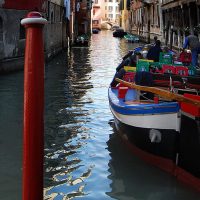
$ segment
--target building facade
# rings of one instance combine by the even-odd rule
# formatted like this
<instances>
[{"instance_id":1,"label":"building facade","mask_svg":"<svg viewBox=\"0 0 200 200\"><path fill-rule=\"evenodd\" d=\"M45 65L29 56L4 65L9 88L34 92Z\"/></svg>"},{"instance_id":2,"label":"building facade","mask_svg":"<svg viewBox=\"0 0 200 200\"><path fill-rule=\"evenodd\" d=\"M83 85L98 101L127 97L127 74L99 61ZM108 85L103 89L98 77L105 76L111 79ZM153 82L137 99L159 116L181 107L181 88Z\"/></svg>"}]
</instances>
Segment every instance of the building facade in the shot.
<instances>
[{"instance_id":1,"label":"building facade","mask_svg":"<svg viewBox=\"0 0 200 200\"><path fill-rule=\"evenodd\" d=\"M120 13L121 11L120 25L128 32L139 35L142 40L149 43L153 40L154 36L157 36L160 41L171 48L177 48L175 49L182 48L185 37L189 31L191 33L197 32L200 36L200 0L131 0L129 9L129 0L120 0Z\"/></svg>"},{"instance_id":2,"label":"building facade","mask_svg":"<svg viewBox=\"0 0 200 200\"><path fill-rule=\"evenodd\" d=\"M189 32L192 33L197 32L195 33L200 34L200 0L174 0L176 1L168 0L163 0L161 6L163 18L163 37L166 45L168 45L171 47L178 48L182 48L185 37Z\"/></svg>"},{"instance_id":3,"label":"building facade","mask_svg":"<svg viewBox=\"0 0 200 200\"><path fill-rule=\"evenodd\" d=\"M94 0L92 10L92 27L93 29L97 29L101 30L101 27L102 21L105 15L104 4L104 0Z\"/></svg>"},{"instance_id":4,"label":"building facade","mask_svg":"<svg viewBox=\"0 0 200 200\"><path fill-rule=\"evenodd\" d=\"M104 0L104 21L108 21L115 24L119 24L119 19L120 15L118 14L120 14L119 9L119 0Z\"/></svg>"},{"instance_id":5,"label":"building facade","mask_svg":"<svg viewBox=\"0 0 200 200\"><path fill-rule=\"evenodd\" d=\"M92 20L91 15L92 5L92 1L90 0L79 0L75 2L75 15L74 26L75 38L80 35L85 34L90 35L92 30Z\"/></svg>"},{"instance_id":6,"label":"building facade","mask_svg":"<svg viewBox=\"0 0 200 200\"><path fill-rule=\"evenodd\" d=\"M155 0L122 0L120 1L121 19L121 26L128 32L139 35L142 40L146 42L150 42L156 35L161 41L162 39L162 24L161 5L161 1Z\"/></svg>"},{"instance_id":7,"label":"building facade","mask_svg":"<svg viewBox=\"0 0 200 200\"><path fill-rule=\"evenodd\" d=\"M0 73L14 71L19 69L23 69L24 54L25 42L25 31L24 27L20 23L21 19L25 18L29 11L39 11L48 21L44 28L44 43L45 55L47 59L51 57L60 51L64 47L66 47L66 24L64 16L65 9L64 7L63 0L31 0L27 1L21 0L16 1L10 0L0 0Z\"/></svg>"}]
</instances>

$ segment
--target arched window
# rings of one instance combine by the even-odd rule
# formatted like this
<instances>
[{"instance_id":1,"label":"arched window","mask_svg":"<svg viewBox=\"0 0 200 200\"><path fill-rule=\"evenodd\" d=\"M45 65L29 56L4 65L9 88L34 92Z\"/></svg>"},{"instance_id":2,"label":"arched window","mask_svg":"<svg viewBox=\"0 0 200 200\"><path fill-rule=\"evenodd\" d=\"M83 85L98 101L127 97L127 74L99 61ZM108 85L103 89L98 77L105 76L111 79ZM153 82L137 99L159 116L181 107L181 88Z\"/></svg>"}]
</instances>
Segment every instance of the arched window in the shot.
<instances>
[{"instance_id":1,"label":"arched window","mask_svg":"<svg viewBox=\"0 0 200 200\"><path fill-rule=\"evenodd\" d=\"M0 18L0 41L3 41L3 21L1 17Z\"/></svg>"}]
</instances>

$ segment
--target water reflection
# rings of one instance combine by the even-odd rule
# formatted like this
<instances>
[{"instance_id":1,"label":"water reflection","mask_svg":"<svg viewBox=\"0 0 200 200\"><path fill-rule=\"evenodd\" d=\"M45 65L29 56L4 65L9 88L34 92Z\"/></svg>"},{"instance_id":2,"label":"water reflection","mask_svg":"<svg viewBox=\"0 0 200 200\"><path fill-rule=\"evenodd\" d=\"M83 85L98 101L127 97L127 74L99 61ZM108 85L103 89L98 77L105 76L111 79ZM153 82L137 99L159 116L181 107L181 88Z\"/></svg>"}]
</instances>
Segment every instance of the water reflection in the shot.
<instances>
[{"instance_id":1,"label":"water reflection","mask_svg":"<svg viewBox=\"0 0 200 200\"><path fill-rule=\"evenodd\" d=\"M45 144L45 199L70 199L77 196L83 196L84 194L83 190L85 186L84 179L90 176L91 172L92 166L83 166L81 156L78 156L79 152L85 143L84 141L89 137L88 135L87 128L84 128L84 124L91 119L88 118L88 109L83 109L84 105L93 102L89 99L81 100L85 94L87 90L93 87L89 80L91 78L87 75L91 70L91 66L88 61L89 57L89 49L85 48L84 51L82 49L78 49L71 52L70 58L68 61L66 54L62 54L59 59L62 63L58 62L60 66L55 67L66 67L60 71L60 74L56 74L52 70L55 64L51 62L47 69L46 82L49 87L49 82L53 83L52 87L46 89L47 102L46 105L46 117ZM73 176L74 171L76 172L76 176Z\"/></svg>"},{"instance_id":2,"label":"water reflection","mask_svg":"<svg viewBox=\"0 0 200 200\"><path fill-rule=\"evenodd\" d=\"M121 140L117 135L113 126L113 117L109 109L107 94L107 89L115 71L116 66L121 60L128 50L132 49L139 44L126 43L123 39L113 38L111 31L102 31L98 34L93 34L90 47L77 48L73 48L69 55L64 52L46 66L46 78L45 82L46 86L45 129L45 150L44 199L60 200L63 199L103 200L118 199L122 200L133 199L141 200L180 199L182 200L197 199L198 195L193 191L189 191L182 185L177 183L174 178L154 167L147 165L139 159L133 156L125 147Z\"/></svg>"}]
</instances>

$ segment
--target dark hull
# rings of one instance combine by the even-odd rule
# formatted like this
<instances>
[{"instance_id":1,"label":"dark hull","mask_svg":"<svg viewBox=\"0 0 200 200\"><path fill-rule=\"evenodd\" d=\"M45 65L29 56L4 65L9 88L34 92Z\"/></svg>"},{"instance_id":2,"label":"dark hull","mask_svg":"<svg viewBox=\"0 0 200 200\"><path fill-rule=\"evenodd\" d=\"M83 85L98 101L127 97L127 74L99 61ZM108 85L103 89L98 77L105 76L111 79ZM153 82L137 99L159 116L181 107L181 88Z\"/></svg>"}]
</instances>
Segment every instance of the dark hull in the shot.
<instances>
[{"instance_id":1,"label":"dark hull","mask_svg":"<svg viewBox=\"0 0 200 200\"><path fill-rule=\"evenodd\" d=\"M177 179L182 181L200 191L200 157L199 159L200 151L200 132L199 125L200 121L192 119L186 116L182 115L181 120L182 124L180 133L174 130L159 130L161 133L161 141L158 143L152 143L149 138L149 129L133 127L122 123L115 117L115 125L118 131L130 149L133 153L149 163L158 167L164 170L177 177Z\"/></svg>"},{"instance_id":2,"label":"dark hull","mask_svg":"<svg viewBox=\"0 0 200 200\"><path fill-rule=\"evenodd\" d=\"M183 114L181 117L181 128L179 146L179 152L178 167L176 171L176 176L183 181L188 183L195 187L196 189L200 190L200 119L198 118L192 118L188 116Z\"/></svg>"},{"instance_id":3,"label":"dark hull","mask_svg":"<svg viewBox=\"0 0 200 200\"><path fill-rule=\"evenodd\" d=\"M87 41L83 42L75 42L73 46L87 46L85 47L89 46L89 42Z\"/></svg>"},{"instance_id":4,"label":"dark hull","mask_svg":"<svg viewBox=\"0 0 200 200\"><path fill-rule=\"evenodd\" d=\"M124 35L128 34L125 32L113 32L113 37L117 37L122 38L124 37Z\"/></svg>"},{"instance_id":5,"label":"dark hull","mask_svg":"<svg viewBox=\"0 0 200 200\"><path fill-rule=\"evenodd\" d=\"M151 142L150 140L149 133L151 129L145 128L141 128L135 127L121 123L116 117L115 120L115 124L117 129L122 137L126 139L133 152L137 154L140 157L150 163L159 167L168 172L173 173L174 171L174 164L176 160L177 144L178 135L179 133L177 131L173 130L159 130L161 134L161 141L159 142Z\"/></svg>"}]
</instances>

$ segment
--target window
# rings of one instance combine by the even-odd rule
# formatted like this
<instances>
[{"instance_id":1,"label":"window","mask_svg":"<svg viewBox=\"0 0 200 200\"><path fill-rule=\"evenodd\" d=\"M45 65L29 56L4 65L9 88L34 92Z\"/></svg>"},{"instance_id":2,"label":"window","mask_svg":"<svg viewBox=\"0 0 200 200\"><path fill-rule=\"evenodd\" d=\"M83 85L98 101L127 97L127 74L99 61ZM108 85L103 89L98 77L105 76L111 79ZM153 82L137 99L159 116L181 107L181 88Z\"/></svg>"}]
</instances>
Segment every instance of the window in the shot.
<instances>
[{"instance_id":1,"label":"window","mask_svg":"<svg viewBox=\"0 0 200 200\"><path fill-rule=\"evenodd\" d=\"M108 17L112 19L113 18L113 14L109 14Z\"/></svg>"},{"instance_id":2,"label":"window","mask_svg":"<svg viewBox=\"0 0 200 200\"><path fill-rule=\"evenodd\" d=\"M97 20L93 20L93 22L92 23L97 25L98 23L99 25L99 21Z\"/></svg>"},{"instance_id":3,"label":"window","mask_svg":"<svg viewBox=\"0 0 200 200\"><path fill-rule=\"evenodd\" d=\"M113 2L113 0L109 0L109 2Z\"/></svg>"},{"instance_id":4,"label":"window","mask_svg":"<svg viewBox=\"0 0 200 200\"><path fill-rule=\"evenodd\" d=\"M116 6L116 12L119 12L119 8L120 7Z\"/></svg>"},{"instance_id":5,"label":"window","mask_svg":"<svg viewBox=\"0 0 200 200\"><path fill-rule=\"evenodd\" d=\"M49 22L50 16L50 2L48 0L47 5L47 19Z\"/></svg>"},{"instance_id":6,"label":"window","mask_svg":"<svg viewBox=\"0 0 200 200\"><path fill-rule=\"evenodd\" d=\"M160 11L159 6L160 5L157 5L157 24L160 28L160 14L159 9Z\"/></svg>"},{"instance_id":7,"label":"window","mask_svg":"<svg viewBox=\"0 0 200 200\"><path fill-rule=\"evenodd\" d=\"M105 10L107 10L107 6L105 6Z\"/></svg>"},{"instance_id":8,"label":"window","mask_svg":"<svg viewBox=\"0 0 200 200\"><path fill-rule=\"evenodd\" d=\"M3 41L3 21L1 17L0 18L0 41Z\"/></svg>"},{"instance_id":9,"label":"window","mask_svg":"<svg viewBox=\"0 0 200 200\"><path fill-rule=\"evenodd\" d=\"M95 0L95 4L98 4L98 0Z\"/></svg>"},{"instance_id":10,"label":"window","mask_svg":"<svg viewBox=\"0 0 200 200\"><path fill-rule=\"evenodd\" d=\"M113 11L113 7L112 6L108 6L108 10L111 11Z\"/></svg>"}]
</instances>

